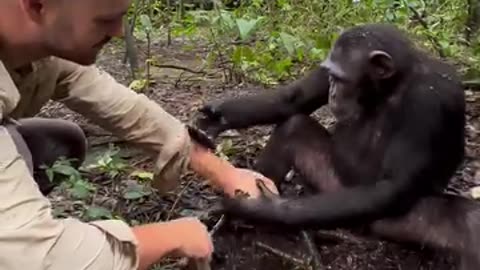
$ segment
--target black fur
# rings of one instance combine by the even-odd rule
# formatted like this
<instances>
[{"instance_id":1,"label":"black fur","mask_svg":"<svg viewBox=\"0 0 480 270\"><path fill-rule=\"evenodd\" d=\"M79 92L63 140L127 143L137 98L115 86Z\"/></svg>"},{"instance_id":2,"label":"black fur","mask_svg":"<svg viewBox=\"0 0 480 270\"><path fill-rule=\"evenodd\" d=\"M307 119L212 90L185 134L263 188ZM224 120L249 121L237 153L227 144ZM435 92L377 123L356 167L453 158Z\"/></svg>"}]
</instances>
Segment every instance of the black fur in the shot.
<instances>
[{"instance_id":1,"label":"black fur","mask_svg":"<svg viewBox=\"0 0 480 270\"><path fill-rule=\"evenodd\" d=\"M198 120L201 128L214 137L225 130L245 128L255 125L276 124L275 129L257 164L257 170L279 183L292 166L301 174L305 182L316 189L316 194L297 198L225 199L225 212L256 222L285 226L298 229L349 226L356 224L370 224L373 231L381 235L393 236L387 225L392 219L397 224L406 223L402 232L395 231L396 239L412 237L417 242L428 242L441 247L450 247L465 254L476 249L470 239L478 239L478 205L472 201L457 197L446 197L442 192L463 160L464 154L465 99L461 83L452 66L415 48L406 35L393 26L380 24L369 24L350 28L343 32L335 44L328 59L319 67L305 77L273 92L209 103L201 110L204 117ZM327 103L336 107L337 122L332 132L328 132L308 115ZM448 204L455 205L455 212L449 211ZM430 209L437 209L440 213L432 214Z\"/></svg>"}]
</instances>

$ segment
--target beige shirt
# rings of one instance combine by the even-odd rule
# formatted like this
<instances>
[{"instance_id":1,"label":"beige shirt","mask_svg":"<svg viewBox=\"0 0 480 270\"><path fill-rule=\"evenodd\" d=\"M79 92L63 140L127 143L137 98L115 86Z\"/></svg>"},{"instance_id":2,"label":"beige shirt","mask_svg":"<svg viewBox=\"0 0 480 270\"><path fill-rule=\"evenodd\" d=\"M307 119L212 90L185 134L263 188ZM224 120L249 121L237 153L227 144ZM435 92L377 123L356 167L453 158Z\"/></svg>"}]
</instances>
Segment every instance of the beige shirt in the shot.
<instances>
[{"instance_id":1,"label":"beige shirt","mask_svg":"<svg viewBox=\"0 0 480 270\"><path fill-rule=\"evenodd\" d=\"M152 150L157 157L155 179L152 185L162 191L168 190L173 187L188 164L189 159L190 139L184 125L177 119L167 112L159 105L142 94L137 93L114 80L110 75L93 66L82 66L69 61L53 57L33 62L29 71L20 73L9 69L0 62L0 119L7 116L16 119L35 116L50 99L58 101L64 104L72 110L81 114L93 122L120 137L137 144L148 150Z\"/></svg>"}]
</instances>

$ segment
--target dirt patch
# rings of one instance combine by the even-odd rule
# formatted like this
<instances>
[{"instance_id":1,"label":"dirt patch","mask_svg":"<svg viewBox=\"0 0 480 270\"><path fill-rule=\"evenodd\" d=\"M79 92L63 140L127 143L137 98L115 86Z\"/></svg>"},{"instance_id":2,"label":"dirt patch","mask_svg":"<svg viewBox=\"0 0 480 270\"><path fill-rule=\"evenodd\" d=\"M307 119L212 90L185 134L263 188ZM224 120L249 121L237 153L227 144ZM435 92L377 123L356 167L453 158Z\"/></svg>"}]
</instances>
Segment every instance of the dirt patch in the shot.
<instances>
[{"instance_id":1,"label":"dirt patch","mask_svg":"<svg viewBox=\"0 0 480 270\"><path fill-rule=\"evenodd\" d=\"M212 265L212 269L309 269L301 262L308 262L311 256L305 240L300 233L273 232L268 230L249 226L244 226L228 221L214 235L216 251ZM221 217L210 215L209 209L217 203L218 195L205 184L195 180L191 173L182 178L182 185L172 194L160 197L154 193L136 201L122 199L119 195L127 185L120 181L131 182L127 175L122 177L117 185L102 177L92 175L91 180L98 188L95 203L107 207L131 223L156 221L188 215L199 215L211 229ZM402 246L397 244L371 239L359 238L348 233L347 236L334 237L335 241L330 241L323 237L312 237L320 255L320 260L324 269L453 269L455 260L445 253ZM249 94L265 90L258 86L247 85L227 86L221 80L222 74L221 70L209 70L210 78L176 69L168 68L153 68L152 73L156 82L144 93L180 119L187 122L192 119L197 108L208 100ZM475 185L479 147L479 103L476 96L472 95L468 97L468 149L465 164L458 172L451 184L450 191L460 193ZM270 129L263 127L256 127L240 132L240 136L232 137L232 162L237 165L247 167L251 166ZM53 102L48 104L41 114L48 117L60 117L80 123L88 135L90 143L95 146L92 151L104 151L108 142L115 142L115 138L108 133L77 114ZM162 64L185 66L191 69L198 70L202 68L205 50L199 47L189 51L182 51L183 42L175 41L173 45L168 48L159 43L154 46L153 51ZM99 60L99 65L109 72L122 83L129 83L128 69L122 62L124 50L115 45L107 47ZM122 149L123 157L137 168L147 169L151 168L152 160L122 144L118 144ZM55 207L64 207L61 209L74 209L74 203L55 193L51 197ZM325 125L331 120L327 109L321 109L315 114ZM165 260L161 269L179 269L177 262ZM77 213L73 210L67 212L73 216ZM338 230L341 236L346 232Z\"/></svg>"}]
</instances>

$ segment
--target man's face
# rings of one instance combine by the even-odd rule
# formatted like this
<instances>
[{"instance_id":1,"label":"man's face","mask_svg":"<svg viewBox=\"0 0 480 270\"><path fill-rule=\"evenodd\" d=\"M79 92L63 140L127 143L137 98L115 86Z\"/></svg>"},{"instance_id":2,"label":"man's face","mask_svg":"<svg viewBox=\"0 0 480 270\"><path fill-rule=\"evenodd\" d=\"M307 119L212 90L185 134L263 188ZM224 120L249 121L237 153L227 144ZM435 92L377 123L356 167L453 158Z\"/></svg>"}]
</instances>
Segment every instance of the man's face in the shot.
<instances>
[{"instance_id":1,"label":"man's face","mask_svg":"<svg viewBox=\"0 0 480 270\"><path fill-rule=\"evenodd\" d=\"M42 43L51 55L67 59L83 65L89 65L94 63L97 55L103 46L113 37L123 35L123 19L131 0L83 0L79 1L63 0L44 0L45 4L43 14L42 12L43 19L40 25L40 29L42 33Z\"/></svg>"}]
</instances>

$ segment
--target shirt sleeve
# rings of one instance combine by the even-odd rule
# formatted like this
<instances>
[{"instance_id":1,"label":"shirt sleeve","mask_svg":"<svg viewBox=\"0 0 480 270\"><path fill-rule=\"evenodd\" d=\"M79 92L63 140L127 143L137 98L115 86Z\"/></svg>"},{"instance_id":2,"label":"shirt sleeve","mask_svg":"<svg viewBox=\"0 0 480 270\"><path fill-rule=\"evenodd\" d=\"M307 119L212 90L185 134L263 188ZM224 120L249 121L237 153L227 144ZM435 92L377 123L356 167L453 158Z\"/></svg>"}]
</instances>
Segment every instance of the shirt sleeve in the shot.
<instances>
[{"instance_id":1,"label":"shirt sleeve","mask_svg":"<svg viewBox=\"0 0 480 270\"><path fill-rule=\"evenodd\" d=\"M18 103L20 99L20 95L18 91L7 70L2 62L0 60L0 123L4 117L8 115L14 110Z\"/></svg>"},{"instance_id":2,"label":"shirt sleeve","mask_svg":"<svg viewBox=\"0 0 480 270\"><path fill-rule=\"evenodd\" d=\"M174 187L189 162L189 155L191 147L191 142L186 127L176 118L167 112L158 104L144 95L137 93L116 81L107 73L94 66L83 66L61 59L56 59L59 71L57 86L53 99L61 102L71 109L81 114L93 122L108 130L121 138L153 151L157 155L155 177L152 185L161 191L167 191Z\"/></svg>"}]
</instances>

